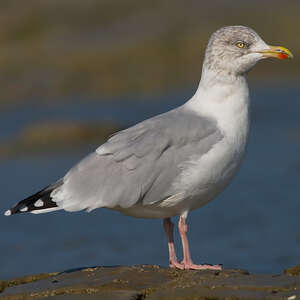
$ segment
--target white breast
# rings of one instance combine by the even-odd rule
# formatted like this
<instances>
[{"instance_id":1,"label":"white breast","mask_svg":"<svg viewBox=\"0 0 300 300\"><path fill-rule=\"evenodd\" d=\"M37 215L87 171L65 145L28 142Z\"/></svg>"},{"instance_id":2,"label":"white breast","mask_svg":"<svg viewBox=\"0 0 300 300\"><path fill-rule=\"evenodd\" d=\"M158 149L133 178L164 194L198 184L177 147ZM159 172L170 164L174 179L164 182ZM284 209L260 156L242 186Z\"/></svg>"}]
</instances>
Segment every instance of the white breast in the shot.
<instances>
[{"instance_id":1,"label":"white breast","mask_svg":"<svg viewBox=\"0 0 300 300\"><path fill-rule=\"evenodd\" d=\"M182 210L189 210L197 208L205 204L211 200L225 188L234 176L239 167L245 151L247 140L249 125L249 117L248 108L249 104L248 87L245 79L241 77L240 81L230 85L217 86L213 89L209 89L210 93L208 94L206 89L201 89L201 84L197 93L190 101L186 103L186 107L202 115L216 118L219 128L225 137L219 142L208 152L200 157L196 155L186 162L181 166L182 172L174 183L177 190L185 192L185 200L181 203L173 203L174 205L185 206L180 208Z\"/></svg>"}]
</instances>

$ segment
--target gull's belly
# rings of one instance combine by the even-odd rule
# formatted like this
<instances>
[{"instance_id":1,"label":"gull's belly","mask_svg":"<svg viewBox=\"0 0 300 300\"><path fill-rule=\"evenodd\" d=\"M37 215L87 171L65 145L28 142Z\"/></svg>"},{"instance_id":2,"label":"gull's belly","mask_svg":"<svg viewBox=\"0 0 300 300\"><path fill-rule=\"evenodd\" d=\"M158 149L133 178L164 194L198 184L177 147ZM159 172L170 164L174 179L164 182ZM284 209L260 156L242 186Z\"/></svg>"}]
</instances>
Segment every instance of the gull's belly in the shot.
<instances>
[{"instance_id":1,"label":"gull's belly","mask_svg":"<svg viewBox=\"0 0 300 300\"><path fill-rule=\"evenodd\" d=\"M162 201L149 205L144 205L140 203L126 209L120 208L114 208L125 214L140 218L165 218L170 217L201 207L210 201L220 193L229 183L237 171L243 157L245 151L246 139L239 140L239 143L232 143L229 139L224 139L206 154L199 157L192 157L181 165L182 171L173 183L177 192L172 196Z\"/></svg>"},{"instance_id":2,"label":"gull's belly","mask_svg":"<svg viewBox=\"0 0 300 300\"><path fill-rule=\"evenodd\" d=\"M193 162L190 162L190 167L185 170L181 175L182 185L185 190L186 200L182 202L183 206L182 210L192 210L201 207L210 201L226 188L238 170L245 152L246 144L246 139L242 139L233 143L230 139L225 139L219 143L210 151L199 159Z\"/></svg>"}]
</instances>

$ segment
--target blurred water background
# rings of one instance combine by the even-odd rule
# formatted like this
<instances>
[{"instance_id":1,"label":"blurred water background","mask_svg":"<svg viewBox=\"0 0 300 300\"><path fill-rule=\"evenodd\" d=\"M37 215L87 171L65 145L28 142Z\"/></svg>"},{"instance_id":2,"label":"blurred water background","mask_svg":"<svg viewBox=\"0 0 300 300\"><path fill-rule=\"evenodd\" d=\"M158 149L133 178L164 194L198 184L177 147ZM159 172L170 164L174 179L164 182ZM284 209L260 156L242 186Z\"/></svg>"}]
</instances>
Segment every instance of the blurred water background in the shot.
<instances>
[{"instance_id":1,"label":"blurred water background","mask_svg":"<svg viewBox=\"0 0 300 300\"><path fill-rule=\"evenodd\" d=\"M76 0L18 1L1 1L0 20L0 120L1 212L60 177L75 163L98 146L113 132L184 103L195 91L200 78L202 57L209 35L223 25L243 24L255 28L268 43L282 45L291 49L296 58L292 61L263 61L249 75L252 100L252 126L247 156L237 178L217 199L189 215L191 251L196 262L223 263L225 268L245 268L252 272L280 272L285 268L300 263L299 177L300 173L300 136L299 44L298 37L300 2L286 1L284 7L281 1L187 1L116 1ZM80 212L74 213L58 212L41 215L24 214L11 217L0 216L0 280L33 273L59 271L87 266L141 264L159 264L167 267L168 260L167 243L160 220L135 219L104 209L99 209L89 213ZM177 250L181 252L180 242L176 234Z\"/></svg>"}]
</instances>

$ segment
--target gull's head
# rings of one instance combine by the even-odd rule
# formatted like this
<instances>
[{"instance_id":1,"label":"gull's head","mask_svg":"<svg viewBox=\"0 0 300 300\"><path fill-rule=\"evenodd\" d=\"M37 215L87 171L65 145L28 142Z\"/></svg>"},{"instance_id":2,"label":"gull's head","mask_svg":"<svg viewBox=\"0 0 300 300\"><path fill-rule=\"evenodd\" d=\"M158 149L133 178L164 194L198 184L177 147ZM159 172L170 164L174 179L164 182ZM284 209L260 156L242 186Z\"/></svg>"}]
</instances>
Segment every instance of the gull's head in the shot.
<instances>
[{"instance_id":1,"label":"gull's head","mask_svg":"<svg viewBox=\"0 0 300 300\"><path fill-rule=\"evenodd\" d=\"M208 44L205 55L204 68L215 71L218 73L238 76L246 73L261 59L272 57L280 59L292 58L293 56L289 50L280 46L271 46L265 43L261 37L252 29L244 26L227 26L229 27L224 27L216 31L211 37Z\"/></svg>"}]
</instances>

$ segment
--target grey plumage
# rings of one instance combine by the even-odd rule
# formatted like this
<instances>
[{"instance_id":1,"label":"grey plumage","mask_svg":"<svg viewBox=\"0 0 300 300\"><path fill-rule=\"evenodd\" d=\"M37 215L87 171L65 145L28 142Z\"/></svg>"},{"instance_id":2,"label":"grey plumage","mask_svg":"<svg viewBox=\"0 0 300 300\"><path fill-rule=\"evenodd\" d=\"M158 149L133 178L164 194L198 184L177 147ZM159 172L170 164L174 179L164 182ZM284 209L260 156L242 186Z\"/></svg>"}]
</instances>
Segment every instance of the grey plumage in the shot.
<instances>
[{"instance_id":1,"label":"grey plumage","mask_svg":"<svg viewBox=\"0 0 300 300\"><path fill-rule=\"evenodd\" d=\"M121 208L128 208L136 204L149 205L159 202L180 192L189 192L187 191L179 191L171 184L181 171L180 166L194 155L200 157L212 148L215 143L222 139L222 133L218 130L216 121L211 118L201 117L183 107L173 110L142 122L128 129L115 134L108 141L70 170L64 179L64 184L56 189L51 195L58 205L67 210L72 211L82 209L92 210L98 207Z\"/></svg>"}]
</instances>

